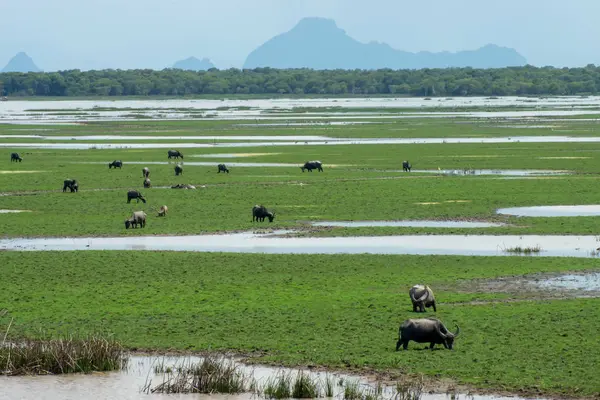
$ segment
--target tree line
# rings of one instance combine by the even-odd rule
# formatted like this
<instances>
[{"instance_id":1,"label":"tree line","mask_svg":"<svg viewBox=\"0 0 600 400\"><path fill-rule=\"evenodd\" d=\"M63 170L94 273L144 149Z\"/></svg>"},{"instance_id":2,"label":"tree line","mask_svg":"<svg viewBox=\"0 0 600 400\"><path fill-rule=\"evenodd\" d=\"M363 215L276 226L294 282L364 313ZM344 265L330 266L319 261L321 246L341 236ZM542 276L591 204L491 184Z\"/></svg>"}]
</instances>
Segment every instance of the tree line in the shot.
<instances>
[{"instance_id":1,"label":"tree line","mask_svg":"<svg viewBox=\"0 0 600 400\"><path fill-rule=\"evenodd\" d=\"M0 73L0 93L4 96L139 96L230 95L236 94L257 95L265 94L274 95L372 95L427 96L495 96L518 95L577 95L598 94L600 90L600 67L589 65L582 68L535 67L531 66L494 69L453 68L445 69L399 70L384 69L376 70L328 70L260 68L249 70L232 69L224 70L213 69L199 72L176 69L152 70L145 69L131 70L96 70L90 71L70 70L42 73Z\"/></svg>"}]
</instances>

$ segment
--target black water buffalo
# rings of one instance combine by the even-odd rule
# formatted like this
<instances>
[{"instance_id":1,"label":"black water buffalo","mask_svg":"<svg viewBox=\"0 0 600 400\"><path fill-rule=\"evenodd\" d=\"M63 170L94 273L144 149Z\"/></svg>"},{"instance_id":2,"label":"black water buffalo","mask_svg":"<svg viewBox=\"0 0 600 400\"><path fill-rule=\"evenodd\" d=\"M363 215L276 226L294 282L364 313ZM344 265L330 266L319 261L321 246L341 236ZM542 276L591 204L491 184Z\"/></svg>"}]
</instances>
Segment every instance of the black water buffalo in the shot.
<instances>
[{"instance_id":1,"label":"black water buffalo","mask_svg":"<svg viewBox=\"0 0 600 400\"><path fill-rule=\"evenodd\" d=\"M143 186L145 188L150 188L151 186L151 182L149 178L145 178L147 179L144 179Z\"/></svg>"},{"instance_id":2,"label":"black water buffalo","mask_svg":"<svg viewBox=\"0 0 600 400\"><path fill-rule=\"evenodd\" d=\"M180 156L182 160L184 157L182 153L180 151L176 150L168 150L168 159L169 159L173 158L178 159Z\"/></svg>"},{"instance_id":3,"label":"black water buffalo","mask_svg":"<svg viewBox=\"0 0 600 400\"><path fill-rule=\"evenodd\" d=\"M399 339L396 345L396 352L402 345L405 351L408 346L408 342L412 340L418 343L429 343L432 350L436 344L442 344L448 349L452 350L455 338L459 336L460 330L457 324L457 329L456 333L452 333L444 326L442 322L434 318L427 318L423 319L409 319L404 321L399 328Z\"/></svg>"},{"instance_id":4,"label":"black water buffalo","mask_svg":"<svg viewBox=\"0 0 600 400\"><path fill-rule=\"evenodd\" d=\"M144 228L146 224L146 219L147 215L145 212L141 211L137 211L133 213L132 217L126 220L125 221L125 225L126 229L130 229L128 227L137 228L138 223L142 229L143 228Z\"/></svg>"},{"instance_id":5,"label":"black water buffalo","mask_svg":"<svg viewBox=\"0 0 600 400\"><path fill-rule=\"evenodd\" d=\"M108 164L109 168L110 169L114 167L116 170L117 166L120 170L122 168L122 164L123 165L121 160L114 160L114 161Z\"/></svg>"},{"instance_id":6,"label":"black water buffalo","mask_svg":"<svg viewBox=\"0 0 600 400\"><path fill-rule=\"evenodd\" d=\"M229 169L227 168L225 164L218 164L218 173L223 172L229 173Z\"/></svg>"},{"instance_id":7,"label":"black water buffalo","mask_svg":"<svg viewBox=\"0 0 600 400\"><path fill-rule=\"evenodd\" d=\"M149 178L149 176L150 172L148 167L144 167L142 171L144 179L145 178Z\"/></svg>"},{"instance_id":8,"label":"black water buffalo","mask_svg":"<svg viewBox=\"0 0 600 400\"><path fill-rule=\"evenodd\" d=\"M174 168L175 174L177 176L181 174L183 174L183 168L180 164L176 164Z\"/></svg>"},{"instance_id":9,"label":"black water buffalo","mask_svg":"<svg viewBox=\"0 0 600 400\"><path fill-rule=\"evenodd\" d=\"M411 164L407 161L403 161L402 163L402 167L404 172L410 172L411 170Z\"/></svg>"},{"instance_id":10,"label":"black water buffalo","mask_svg":"<svg viewBox=\"0 0 600 400\"><path fill-rule=\"evenodd\" d=\"M16 162L22 162L22 159L18 153L13 153L15 152L11 153L11 162L15 161Z\"/></svg>"},{"instance_id":11,"label":"black water buffalo","mask_svg":"<svg viewBox=\"0 0 600 400\"><path fill-rule=\"evenodd\" d=\"M269 218L269 222L273 222L273 221L275 217L275 213L270 211L265 207L262 205L255 205L252 209L252 213L253 217L252 222L256 221L264 222L265 218Z\"/></svg>"},{"instance_id":12,"label":"black water buffalo","mask_svg":"<svg viewBox=\"0 0 600 400\"><path fill-rule=\"evenodd\" d=\"M67 188L71 191L69 192L77 192L78 190L78 184L76 180L72 179L66 179L68 180L64 180L63 191L64 192L66 192Z\"/></svg>"},{"instance_id":13,"label":"black water buffalo","mask_svg":"<svg viewBox=\"0 0 600 400\"><path fill-rule=\"evenodd\" d=\"M313 169L317 169L319 172L323 172L322 163L319 161L308 161L301 167L301 169L303 173L305 169L309 171L310 172L312 172Z\"/></svg>"},{"instance_id":14,"label":"black water buffalo","mask_svg":"<svg viewBox=\"0 0 600 400\"><path fill-rule=\"evenodd\" d=\"M138 204L141 199L143 203L146 203L146 200L140 192L136 190L131 190L127 192L127 203L130 203L132 199L137 199Z\"/></svg>"},{"instance_id":15,"label":"black water buffalo","mask_svg":"<svg viewBox=\"0 0 600 400\"><path fill-rule=\"evenodd\" d=\"M433 307L434 312L436 312L436 304L434 294L432 290L428 286L424 285L414 285L409 291L409 295L412 302L414 312L425 312L425 308Z\"/></svg>"}]
</instances>

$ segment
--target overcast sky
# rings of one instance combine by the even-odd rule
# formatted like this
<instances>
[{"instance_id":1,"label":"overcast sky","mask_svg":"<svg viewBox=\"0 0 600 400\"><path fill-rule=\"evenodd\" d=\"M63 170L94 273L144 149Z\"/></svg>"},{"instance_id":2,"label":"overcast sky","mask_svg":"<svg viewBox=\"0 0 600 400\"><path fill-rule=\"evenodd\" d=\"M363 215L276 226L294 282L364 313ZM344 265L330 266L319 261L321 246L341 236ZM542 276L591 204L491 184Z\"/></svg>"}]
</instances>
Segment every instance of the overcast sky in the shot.
<instances>
[{"instance_id":1,"label":"overcast sky","mask_svg":"<svg viewBox=\"0 0 600 400\"><path fill-rule=\"evenodd\" d=\"M592 63L600 66L600 0L345 0L0 0L0 68L20 50L29 54L40 68L46 71L63 69L150 68L160 69L171 66L176 61L191 56L210 58L218 68L241 67L249 52L275 35L289 30L303 17L315 16L331 18L351 36L362 42L379 41L405 51L457 51L477 48L489 43L515 48L533 65L582 66Z\"/></svg>"}]
</instances>

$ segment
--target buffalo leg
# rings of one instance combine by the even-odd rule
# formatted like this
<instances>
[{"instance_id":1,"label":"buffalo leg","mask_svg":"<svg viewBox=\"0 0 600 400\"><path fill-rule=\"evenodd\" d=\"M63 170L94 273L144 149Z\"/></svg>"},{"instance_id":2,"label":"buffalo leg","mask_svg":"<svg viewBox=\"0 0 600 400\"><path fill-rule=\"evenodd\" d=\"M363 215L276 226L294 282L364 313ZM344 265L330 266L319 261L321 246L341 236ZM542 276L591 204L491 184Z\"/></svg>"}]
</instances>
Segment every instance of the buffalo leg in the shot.
<instances>
[{"instance_id":1,"label":"buffalo leg","mask_svg":"<svg viewBox=\"0 0 600 400\"><path fill-rule=\"evenodd\" d=\"M403 342L400 338L397 342L395 351L398 351L400 347L403 343Z\"/></svg>"},{"instance_id":2,"label":"buffalo leg","mask_svg":"<svg viewBox=\"0 0 600 400\"><path fill-rule=\"evenodd\" d=\"M432 349L433 350L435 345L434 341L433 343L432 341L430 344L430 349Z\"/></svg>"}]
</instances>

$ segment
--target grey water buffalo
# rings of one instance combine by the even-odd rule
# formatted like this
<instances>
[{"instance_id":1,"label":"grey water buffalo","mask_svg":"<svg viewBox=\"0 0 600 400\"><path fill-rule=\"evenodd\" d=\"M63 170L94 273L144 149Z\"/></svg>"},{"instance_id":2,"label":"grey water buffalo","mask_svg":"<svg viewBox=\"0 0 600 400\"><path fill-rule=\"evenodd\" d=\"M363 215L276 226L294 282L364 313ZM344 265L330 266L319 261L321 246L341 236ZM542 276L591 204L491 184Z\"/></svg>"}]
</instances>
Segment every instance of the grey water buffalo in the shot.
<instances>
[{"instance_id":1,"label":"grey water buffalo","mask_svg":"<svg viewBox=\"0 0 600 400\"><path fill-rule=\"evenodd\" d=\"M151 186L151 182L149 178L145 178L143 184L144 188L150 188Z\"/></svg>"},{"instance_id":2,"label":"grey water buffalo","mask_svg":"<svg viewBox=\"0 0 600 400\"><path fill-rule=\"evenodd\" d=\"M184 158L183 154L180 151L176 150L168 150L168 159L174 158L177 159L180 157L182 159Z\"/></svg>"},{"instance_id":3,"label":"grey water buffalo","mask_svg":"<svg viewBox=\"0 0 600 400\"><path fill-rule=\"evenodd\" d=\"M66 192L67 188L71 191L69 192L77 192L78 190L78 184L76 180L72 179L66 179L68 180L64 180L63 191L64 192Z\"/></svg>"},{"instance_id":4,"label":"grey water buffalo","mask_svg":"<svg viewBox=\"0 0 600 400\"><path fill-rule=\"evenodd\" d=\"M144 197L139 191L135 190L131 190L127 192L127 203L130 203L132 199L137 199L138 204L141 199L143 203L146 203L146 199Z\"/></svg>"},{"instance_id":5,"label":"grey water buffalo","mask_svg":"<svg viewBox=\"0 0 600 400\"><path fill-rule=\"evenodd\" d=\"M188 184L179 184L171 186L172 189L196 189L196 187L192 185Z\"/></svg>"},{"instance_id":6,"label":"grey water buffalo","mask_svg":"<svg viewBox=\"0 0 600 400\"><path fill-rule=\"evenodd\" d=\"M317 169L319 172L323 172L322 163L319 161L308 161L304 163L305 164L301 167L301 169L303 173L306 169L307 170L311 173L313 169Z\"/></svg>"},{"instance_id":7,"label":"grey water buffalo","mask_svg":"<svg viewBox=\"0 0 600 400\"><path fill-rule=\"evenodd\" d=\"M121 160L115 160L108 164L109 168L110 169L114 167L115 169L117 168L122 169L122 165L123 165Z\"/></svg>"},{"instance_id":8,"label":"grey water buffalo","mask_svg":"<svg viewBox=\"0 0 600 400\"><path fill-rule=\"evenodd\" d=\"M166 205L162 205L164 206L161 206L158 212L158 216L161 217L161 216L163 217L167 215L168 211L168 207Z\"/></svg>"},{"instance_id":9,"label":"grey water buffalo","mask_svg":"<svg viewBox=\"0 0 600 400\"><path fill-rule=\"evenodd\" d=\"M129 227L136 228L140 224L140 228L144 228L146 224L146 219L147 215L145 212L141 211L137 211L133 213L132 217L126 220L125 221L125 225L126 229L129 229Z\"/></svg>"},{"instance_id":10,"label":"grey water buffalo","mask_svg":"<svg viewBox=\"0 0 600 400\"><path fill-rule=\"evenodd\" d=\"M402 167L404 172L410 172L411 170L411 164L407 161L403 161L402 163Z\"/></svg>"},{"instance_id":11,"label":"grey water buffalo","mask_svg":"<svg viewBox=\"0 0 600 400\"><path fill-rule=\"evenodd\" d=\"M256 221L264 222L265 218L269 218L269 222L273 222L273 221L275 217L275 213L270 211L265 207L262 205L255 205L252 209L252 222Z\"/></svg>"},{"instance_id":12,"label":"grey water buffalo","mask_svg":"<svg viewBox=\"0 0 600 400\"><path fill-rule=\"evenodd\" d=\"M174 168L175 174L177 176L183 174L183 168L180 164L176 164Z\"/></svg>"},{"instance_id":13,"label":"grey water buffalo","mask_svg":"<svg viewBox=\"0 0 600 400\"><path fill-rule=\"evenodd\" d=\"M450 332L439 319L431 318L426 318L422 319L408 319L402 322L399 328L399 338L396 345L396 352L402 345L404 350L407 349L409 341L413 341L419 343L430 343L430 349L433 349L436 344L443 344L445 348L452 350L454 341L458 336L460 332L460 328L456 325L457 329L455 333Z\"/></svg>"},{"instance_id":14,"label":"grey water buffalo","mask_svg":"<svg viewBox=\"0 0 600 400\"><path fill-rule=\"evenodd\" d=\"M22 162L22 157L17 153L13 152L12 154L11 152L11 162L15 161L16 162Z\"/></svg>"},{"instance_id":15,"label":"grey water buffalo","mask_svg":"<svg viewBox=\"0 0 600 400\"><path fill-rule=\"evenodd\" d=\"M425 312L425 308L433 307L434 312L436 312L436 304L434 294L429 286L423 285L415 285L410 288L409 293L410 298L412 302L414 312Z\"/></svg>"},{"instance_id":16,"label":"grey water buffalo","mask_svg":"<svg viewBox=\"0 0 600 400\"><path fill-rule=\"evenodd\" d=\"M149 178L149 176L150 172L148 167L144 167L142 170L143 176L145 178Z\"/></svg>"},{"instance_id":17,"label":"grey water buffalo","mask_svg":"<svg viewBox=\"0 0 600 400\"><path fill-rule=\"evenodd\" d=\"M229 173L229 169L227 168L225 164L218 164L218 173L223 172Z\"/></svg>"}]
</instances>

